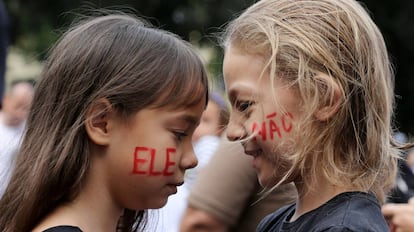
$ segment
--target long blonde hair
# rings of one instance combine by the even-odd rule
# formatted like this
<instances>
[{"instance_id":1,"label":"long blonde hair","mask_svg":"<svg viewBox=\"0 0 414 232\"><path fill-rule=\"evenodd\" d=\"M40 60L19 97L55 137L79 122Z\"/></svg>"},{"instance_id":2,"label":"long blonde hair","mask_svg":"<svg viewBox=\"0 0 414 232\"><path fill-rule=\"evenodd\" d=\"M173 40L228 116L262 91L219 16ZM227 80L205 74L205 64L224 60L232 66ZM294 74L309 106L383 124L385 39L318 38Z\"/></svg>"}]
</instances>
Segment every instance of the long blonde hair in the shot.
<instances>
[{"instance_id":1,"label":"long blonde hair","mask_svg":"<svg viewBox=\"0 0 414 232\"><path fill-rule=\"evenodd\" d=\"M223 47L233 46L250 54L258 54L269 60L266 67L272 82L276 78L283 78L289 81L299 94L303 102L302 106L306 112L301 120L296 120L296 141L295 150L290 157L293 165L287 175L293 175L298 169L309 190L318 181L315 177L323 175L332 185L361 189L375 193L380 200L384 201L387 191L392 187L397 171L396 163L400 152L393 144L392 118L394 103L394 78L385 43L380 31L364 8L357 2L353 0L262 0L253 5L228 25L223 37ZM315 119L313 112L332 101L334 92L331 85L322 82L316 77L319 73L326 75L339 86L342 102L336 114L327 121L322 122Z\"/></svg>"}]
</instances>

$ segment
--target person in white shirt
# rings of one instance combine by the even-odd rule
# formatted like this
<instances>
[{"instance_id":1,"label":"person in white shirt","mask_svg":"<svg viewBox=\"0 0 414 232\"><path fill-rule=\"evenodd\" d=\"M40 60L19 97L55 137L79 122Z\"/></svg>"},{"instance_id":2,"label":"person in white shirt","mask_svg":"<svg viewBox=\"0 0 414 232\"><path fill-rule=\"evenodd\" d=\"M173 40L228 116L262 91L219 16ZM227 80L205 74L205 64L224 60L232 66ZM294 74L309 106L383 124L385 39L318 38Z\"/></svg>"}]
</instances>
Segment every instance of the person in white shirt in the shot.
<instances>
[{"instance_id":1,"label":"person in white shirt","mask_svg":"<svg viewBox=\"0 0 414 232\"><path fill-rule=\"evenodd\" d=\"M2 101L2 108L0 112L0 197L1 197L7 186L14 164L14 157L18 150L20 144L20 140L24 131L25 123L33 97L34 91L33 85L30 82L23 81L12 84L11 88L7 91Z\"/></svg>"}]
</instances>

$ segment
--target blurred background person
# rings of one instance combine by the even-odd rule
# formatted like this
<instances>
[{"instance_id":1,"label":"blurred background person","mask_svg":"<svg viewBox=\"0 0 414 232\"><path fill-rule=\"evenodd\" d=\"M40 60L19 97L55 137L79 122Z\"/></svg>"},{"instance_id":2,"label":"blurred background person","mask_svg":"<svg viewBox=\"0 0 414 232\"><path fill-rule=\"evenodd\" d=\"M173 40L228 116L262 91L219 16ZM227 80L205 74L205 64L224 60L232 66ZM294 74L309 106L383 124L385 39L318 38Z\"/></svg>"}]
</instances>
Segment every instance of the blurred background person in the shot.
<instances>
[{"instance_id":1,"label":"blurred background person","mask_svg":"<svg viewBox=\"0 0 414 232\"><path fill-rule=\"evenodd\" d=\"M387 220L390 228L391 232L414 232L414 198L411 198L407 203L403 203L399 204L395 203L388 203L382 206L382 212Z\"/></svg>"},{"instance_id":2,"label":"blurred background person","mask_svg":"<svg viewBox=\"0 0 414 232\"><path fill-rule=\"evenodd\" d=\"M414 149L409 149L402 152L401 157L402 159L399 160L398 163L399 172L396 179L395 186L390 193L387 199L387 203L407 203L411 197L414 197ZM396 132L394 135L396 141L402 144L409 142L408 136L404 133L400 132Z\"/></svg>"},{"instance_id":3,"label":"blurred background person","mask_svg":"<svg viewBox=\"0 0 414 232\"><path fill-rule=\"evenodd\" d=\"M399 173L396 180L396 187L392 190L390 195L387 200L390 203L407 203L410 198L414 197L414 149L410 149L403 155L403 159L399 160Z\"/></svg>"},{"instance_id":4,"label":"blurred background person","mask_svg":"<svg viewBox=\"0 0 414 232\"><path fill-rule=\"evenodd\" d=\"M13 168L15 155L19 147L21 138L24 131L25 123L33 97L34 91L32 83L24 81L13 82L10 88L6 93L2 101L2 108L0 112L0 198L3 193L7 185L11 172Z\"/></svg>"},{"instance_id":5,"label":"blurred background person","mask_svg":"<svg viewBox=\"0 0 414 232\"><path fill-rule=\"evenodd\" d=\"M184 185L189 191L197 177L200 170L206 165L207 165L218 147L221 139L220 138L228 122L229 111L226 103L224 99L220 93L214 92L210 94L210 98L207 107L203 113L200 122L193 135L192 140L193 138L194 151L196 156L198 160L198 165L194 168L187 171Z\"/></svg>"},{"instance_id":6,"label":"blurred background person","mask_svg":"<svg viewBox=\"0 0 414 232\"><path fill-rule=\"evenodd\" d=\"M244 154L243 148L240 143L230 142L224 138L211 160L200 172L199 176L196 180L188 198L188 205L181 222L181 232L222 232L226 231L243 232L250 232L255 230L261 219L272 212L276 209L293 202L296 198L296 191L293 184L282 185L272 191L269 195L265 196L261 194L263 190L258 181L255 170L252 165L253 158Z\"/></svg>"}]
</instances>

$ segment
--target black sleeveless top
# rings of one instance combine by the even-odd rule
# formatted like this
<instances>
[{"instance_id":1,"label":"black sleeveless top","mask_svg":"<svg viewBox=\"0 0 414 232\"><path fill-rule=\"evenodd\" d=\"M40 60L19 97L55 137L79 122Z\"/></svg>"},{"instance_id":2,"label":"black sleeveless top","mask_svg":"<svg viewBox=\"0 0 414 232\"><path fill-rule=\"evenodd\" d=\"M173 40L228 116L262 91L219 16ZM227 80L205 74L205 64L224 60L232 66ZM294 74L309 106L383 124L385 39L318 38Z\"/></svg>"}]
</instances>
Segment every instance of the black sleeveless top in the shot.
<instances>
[{"instance_id":1,"label":"black sleeveless top","mask_svg":"<svg viewBox=\"0 0 414 232\"><path fill-rule=\"evenodd\" d=\"M83 231L79 228L74 226L70 226L64 225L66 226L58 226L49 228L43 231L44 232L81 232Z\"/></svg>"}]
</instances>

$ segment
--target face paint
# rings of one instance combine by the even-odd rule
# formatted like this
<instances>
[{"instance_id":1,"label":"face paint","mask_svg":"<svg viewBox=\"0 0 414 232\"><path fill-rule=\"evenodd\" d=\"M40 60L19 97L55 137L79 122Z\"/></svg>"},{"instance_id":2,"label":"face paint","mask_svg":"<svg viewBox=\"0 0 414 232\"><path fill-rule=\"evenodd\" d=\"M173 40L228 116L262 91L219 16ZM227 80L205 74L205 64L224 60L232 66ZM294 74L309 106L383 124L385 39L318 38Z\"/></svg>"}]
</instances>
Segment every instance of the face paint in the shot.
<instances>
[{"instance_id":1,"label":"face paint","mask_svg":"<svg viewBox=\"0 0 414 232\"><path fill-rule=\"evenodd\" d=\"M165 155L165 164L163 170L155 170L154 165L156 158L157 154L156 149L152 148L144 147L136 147L134 152L134 156L132 174L136 174L153 176L157 176L161 175L165 176L169 176L173 175L173 172L168 170L170 167L175 165L174 159L171 156L176 153L176 148L166 148Z\"/></svg>"},{"instance_id":2,"label":"face paint","mask_svg":"<svg viewBox=\"0 0 414 232\"><path fill-rule=\"evenodd\" d=\"M278 117L277 111L273 113L269 114L266 117L266 121L265 121L261 123L261 127L259 130L259 123L256 123L256 122L252 124L252 133L255 133L257 130L257 133L261 138L264 141L266 141L268 137L267 136L267 131L269 134L269 139L272 140L275 138L275 133L281 139L284 133L288 133L292 130L293 124L293 117L292 113L288 112Z\"/></svg>"}]
</instances>

